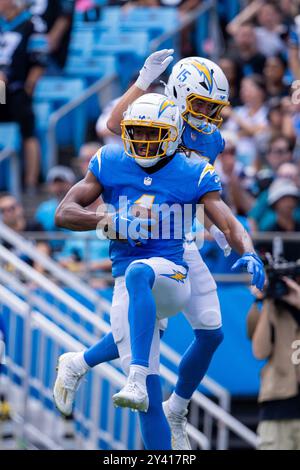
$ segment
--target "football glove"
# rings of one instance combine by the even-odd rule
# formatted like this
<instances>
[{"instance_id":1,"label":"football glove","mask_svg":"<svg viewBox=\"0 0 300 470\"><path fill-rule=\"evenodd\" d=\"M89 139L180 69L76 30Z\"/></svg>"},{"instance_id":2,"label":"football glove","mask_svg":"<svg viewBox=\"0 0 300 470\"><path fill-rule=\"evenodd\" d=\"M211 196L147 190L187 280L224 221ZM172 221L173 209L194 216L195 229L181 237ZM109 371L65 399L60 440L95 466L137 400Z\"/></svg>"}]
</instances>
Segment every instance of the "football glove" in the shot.
<instances>
[{"instance_id":1,"label":"football glove","mask_svg":"<svg viewBox=\"0 0 300 470\"><path fill-rule=\"evenodd\" d=\"M139 73L139 76L135 84L137 87L144 91L148 89L152 82L156 80L166 69L173 60L173 56L174 50L172 49L162 49L164 50L157 51L151 54L146 60L142 68Z\"/></svg>"}]
</instances>

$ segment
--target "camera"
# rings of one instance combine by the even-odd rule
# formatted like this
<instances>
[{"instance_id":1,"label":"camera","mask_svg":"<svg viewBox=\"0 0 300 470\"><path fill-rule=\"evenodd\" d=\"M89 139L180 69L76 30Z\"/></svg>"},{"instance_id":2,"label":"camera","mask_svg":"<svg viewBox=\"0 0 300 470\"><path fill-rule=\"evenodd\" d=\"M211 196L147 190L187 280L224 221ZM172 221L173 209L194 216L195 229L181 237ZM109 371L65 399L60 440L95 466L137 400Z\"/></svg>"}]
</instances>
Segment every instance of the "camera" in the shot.
<instances>
[{"instance_id":1,"label":"camera","mask_svg":"<svg viewBox=\"0 0 300 470\"><path fill-rule=\"evenodd\" d=\"M268 279L268 286L266 290L266 297L271 298L277 300L281 298L289 293L289 289L287 285L283 279L283 277L287 277L296 280L300 275L300 259L296 262L289 262L282 260L274 262L271 256L268 259L268 263L265 267L267 273Z\"/></svg>"}]
</instances>

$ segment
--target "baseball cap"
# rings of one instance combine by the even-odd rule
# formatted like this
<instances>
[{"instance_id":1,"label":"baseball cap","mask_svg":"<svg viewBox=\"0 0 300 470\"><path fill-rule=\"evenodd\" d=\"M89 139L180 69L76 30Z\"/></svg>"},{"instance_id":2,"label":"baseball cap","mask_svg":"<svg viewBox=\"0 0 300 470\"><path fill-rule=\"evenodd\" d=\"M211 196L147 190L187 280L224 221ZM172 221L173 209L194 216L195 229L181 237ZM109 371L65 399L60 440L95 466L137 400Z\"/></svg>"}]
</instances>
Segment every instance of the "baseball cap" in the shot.
<instances>
[{"instance_id":1,"label":"baseball cap","mask_svg":"<svg viewBox=\"0 0 300 470\"><path fill-rule=\"evenodd\" d=\"M277 178L271 185L269 189L268 198L268 204L271 205L275 204L277 202L282 198L286 196L291 196L299 199L300 193L298 188L291 180L283 178Z\"/></svg>"},{"instance_id":2,"label":"baseball cap","mask_svg":"<svg viewBox=\"0 0 300 470\"><path fill-rule=\"evenodd\" d=\"M49 172L47 176L47 182L50 183L56 181L54 180L59 180L67 182L71 184L73 184L76 182L76 178L74 172L69 168L65 166L59 165L58 166L54 166Z\"/></svg>"}]
</instances>

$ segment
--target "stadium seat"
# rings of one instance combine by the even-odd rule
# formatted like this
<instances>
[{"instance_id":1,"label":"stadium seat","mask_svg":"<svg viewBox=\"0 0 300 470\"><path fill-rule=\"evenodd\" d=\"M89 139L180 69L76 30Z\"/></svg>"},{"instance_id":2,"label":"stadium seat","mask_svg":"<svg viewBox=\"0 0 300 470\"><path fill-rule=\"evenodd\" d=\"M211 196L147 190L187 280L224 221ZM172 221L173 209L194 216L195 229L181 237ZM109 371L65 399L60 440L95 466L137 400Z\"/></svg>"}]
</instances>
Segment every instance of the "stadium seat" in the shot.
<instances>
[{"instance_id":1,"label":"stadium seat","mask_svg":"<svg viewBox=\"0 0 300 470\"><path fill-rule=\"evenodd\" d=\"M44 156L47 148L47 131L49 124L49 118L54 111L78 96L85 90L85 82L81 79L73 79L62 77L44 77L38 82L34 96L34 107L37 118L37 134L40 140ZM84 140L86 129L86 114L85 105L78 107L59 122L57 130L57 137L59 145L74 145L77 152ZM42 159L42 168L43 176L46 176L48 169L48 154L47 157Z\"/></svg>"},{"instance_id":2,"label":"stadium seat","mask_svg":"<svg viewBox=\"0 0 300 470\"><path fill-rule=\"evenodd\" d=\"M86 79L90 83L106 75L113 75L117 70L115 57L110 55L94 57L92 56L80 56L70 55L67 60L66 66L64 70L65 75L75 77L82 77Z\"/></svg>"},{"instance_id":3,"label":"stadium seat","mask_svg":"<svg viewBox=\"0 0 300 470\"><path fill-rule=\"evenodd\" d=\"M48 102L57 103L61 104L69 101L80 94L85 88L85 82L81 79L73 79L62 77L44 77L38 81L35 91L34 96L35 101L41 102L42 101Z\"/></svg>"},{"instance_id":4,"label":"stadium seat","mask_svg":"<svg viewBox=\"0 0 300 470\"><path fill-rule=\"evenodd\" d=\"M125 32L120 31L112 33L103 33L96 37L96 42L93 47L93 54L127 54L145 57L147 54L149 46L149 37L147 33L143 32Z\"/></svg>"},{"instance_id":5,"label":"stadium seat","mask_svg":"<svg viewBox=\"0 0 300 470\"><path fill-rule=\"evenodd\" d=\"M145 58L148 54L149 50L149 38L147 33L143 32L129 33L118 32L114 33L102 33L96 40L93 49L93 54L95 57L99 55L102 56L108 54L114 54L117 60L117 70L123 87L125 88L134 74L139 70L143 64Z\"/></svg>"},{"instance_id":6,"label":"stadium seat","mask_svg":"<svg viewBox=\"0 0 300 470\"><path fill-rule=\"evenodd\" d=\"M90 55L93 45L94 40L94 36L93 32L90 27L89 28L83 29L73 30L71 36L70 42L68 50L68 55Z\"/></svg>"},{"instance_id":7,"label":"stadium seat","mask_svg":"<svg viewBox=\"0 0 300 470\"><path fill-rule=\"evenodd\" d=\"M48 170L47 157L47 132L49 124L49 121L51 114L54 110L52 106L49 102L34 102L33 107L36 119L36 136L38 137L41 147L41 172L44 179L46 178Z\"/></svg>"},{"instance_id":8,"label":"stadium seat","mask_svg":"<svg viewBox=\"0 0 300 470\"><path fill-rule=\"evenodd\" d=\"M169 7L136 7L124 12L115 7L107 7L103 9L103 13L101 19L101 24L118 24L121 31L148 32L150 39L152 39L163 33L172 29L178 25L180 20L179 16L178 9Z\"/></svg>"},{"instance_id":9,"label":"stadium seat","mask_svg":"<svg viewBox=\"0 0 300 470\"><path fill-rule=\"evenodd\" d=\"M19 127L16 123L0 123L0 152L5 149L9 149L12 153L16 153L20 152L21 146L21 137ZM10 161L6 160L0 164L0 186L1 190L8 190L12 192L14 191L17 175L13 174L12 169L11 171Z\"/></svg>"}]
</instances>

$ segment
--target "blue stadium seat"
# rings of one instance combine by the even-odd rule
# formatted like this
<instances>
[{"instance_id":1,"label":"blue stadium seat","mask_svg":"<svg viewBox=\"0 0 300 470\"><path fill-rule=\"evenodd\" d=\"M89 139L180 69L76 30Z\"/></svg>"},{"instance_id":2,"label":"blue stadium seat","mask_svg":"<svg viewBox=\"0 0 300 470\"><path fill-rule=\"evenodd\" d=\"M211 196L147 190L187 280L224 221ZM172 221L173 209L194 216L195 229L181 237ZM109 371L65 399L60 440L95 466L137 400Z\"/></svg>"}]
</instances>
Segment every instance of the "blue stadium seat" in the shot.
<instances>
[{"instance_id":1,"label":"blue stadium seat","mask_svg":"<svg viewBox=\"0 0 300 470\"><path fill-rule=\"evenodd\" d=\"M71 36L70 42L68 50L68 55L89 55L92 49L94 40L94 34L91 27L84 29L73 30Z\"/></svg>"},{"instance_id":2,"label":"blue stadium seat","mask_svg":"<svg viewBox=\"0 0 300 470\"><path fill-rule=\"evenodd\" d=\"M70 55L67 60L66 66L64 70L65 75L76 77L84 77L88 82L92 82L105 75L110 75L115 74L117 70L115 57L111 56L112 55L94 57L92 56L80 56Z\"/></svg>"},{"instance_id":3,"label":"blue stadium seat","mask_svg":"<svg viewBox=\"0 0 300 470\"><path fill-rule=\"evenodd\" d=\"M0 123L0 151L8 149L12 152L20 153L21 145L21 137L19 127L16 123ZM11 170L10 163L7 159L6 161L0 163L0 189L12 191L15 186L15 181L17 177Z\"/></svg>"},{"instance_id":4,"label":"blue stadium seat","mask_svg":"<svg viewBox=\"0 0 300 470\"><path fill-rule=\"evenodd\" d=\"M172 29L179 24L180 19L178 9L170 7L136 7L124 12L117 7L107 7L103 9L103 14L101 18L101 24L109 24L114 25L118 24L119 29L125 31L131 31L135 32L144 31L148 32L150 39L152 39L163 33Z\"/></svg>"},{"instance_id":5,"label":"blue stadium seat","mask_svg":"<svg viewBox=\"0 0 300 470\"><path fill-rule=\"evenodd\" d=\"M47 138L47 130L51 113L81 94L84 90L86 85L84 80L80 79L61 77L44 77L38 82L34 96L34 107L37 118L37 134L40 139L43 154L42 165L43 176L45 177L48 171ZM84 141L86 130L86 110L84 105L78 107L59 122L57 130L57 137L59 145L74 145L77 152ZM44 157L46 154L46 160Z\"/></svg>"},{"instance_id":6,"label":"blue stadium seat","mask_svg":"<svg viewBox=\"0 0 300 470\"><path fill-rule=\"evenodd\" d=\"M19 126L15 123L0 123L0 150L6 149L10 149L14 152L18 152L20 150L21 146L21 139L20 135Z\"/></svg>"},{"instance_id":7,"label":"blue stadium seat","mask_svg":"<svg viewBox=\"0 0 300 470\"><path fill-rule=\"evenodd\" d=\"M117 61L117 72L123 88L126 88L133 75L142 67L145 58L148 54L149 50L149 41L148 34L144 32L128 33L117 32L115 33L104 33L96 37L95 43L93 47L92 53L94 57L101 56L103 57L107 54L114 54Z\"/></svg>"},{"instance_id":8,"label":"blue stadium seat","mask_svg":"<svg viewBox=\"0 0 300 470\"><path fill-rule=\"evenodd\" d=\"M85 82L81 79L73 79L62 77L44 77L39 80L35 90L34 97L35 101L49 101L61 104L69 101L75 97L83 91L85 87Z\"/></svg>"},{"instance_id":9,"label":"blue stadium seat","mask_svg":"<svg viewBox=\"0 0 300 470\"><path fill-rule=\"evenodd\" d=\"M103 33L96 37L95 43L92 48L93 54L119 54L127 54L145 57L147 54L149 46L149 37L147 33L143 32L127 32L117 31L119 32L107 33Z\"/></svg>"},{"instance_id":10,"label":"blue stadium seat","mask_svg":"<svg viewBox=\"0 0 300 470\"><path fill-rule=\"evenodd\" d=\"M47 156L47 139L46 139L49 122L49 119L54 109L50 102L44 102L34 102L33 107L36 119L36 136L38 137L41 147L41 172L45 180L48 171Z\"/></svg>"}]
</instances>

